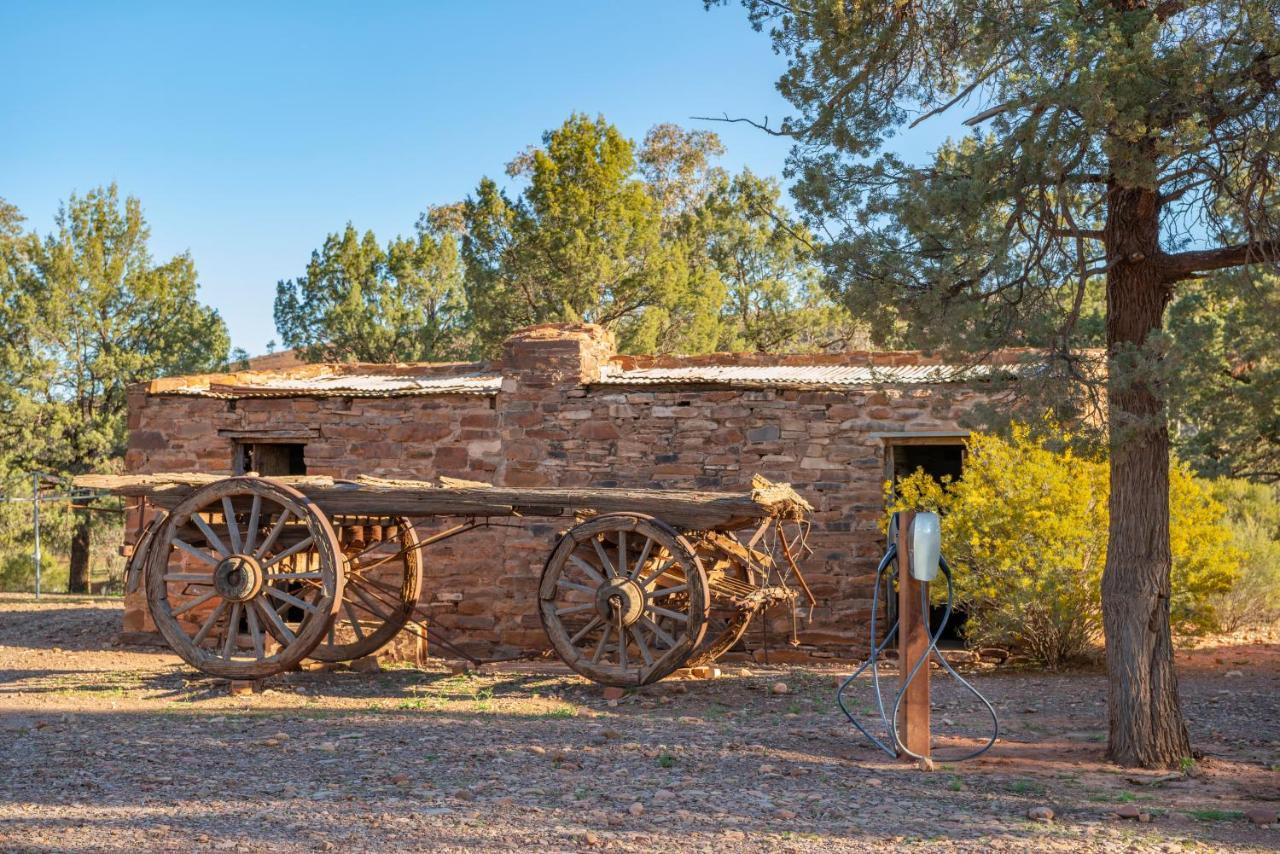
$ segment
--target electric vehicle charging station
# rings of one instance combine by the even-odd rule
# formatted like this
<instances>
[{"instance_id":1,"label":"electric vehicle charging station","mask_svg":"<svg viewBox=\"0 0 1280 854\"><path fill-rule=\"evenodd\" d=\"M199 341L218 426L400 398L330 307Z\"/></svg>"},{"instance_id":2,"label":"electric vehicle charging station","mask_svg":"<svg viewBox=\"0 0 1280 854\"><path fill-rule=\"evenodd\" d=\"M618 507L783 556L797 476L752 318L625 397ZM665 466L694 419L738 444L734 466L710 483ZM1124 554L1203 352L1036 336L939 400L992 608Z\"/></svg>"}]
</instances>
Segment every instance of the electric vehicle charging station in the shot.
<instances>
[{"instance_id":1,"label":"electric vehicle charging station","mask_svg":"<svg viewBox=\"0 0 1280 854\"><path fill-rule=\"evenodd\" d=\"M934 661L984 706L991 719L990 738L980 747L956 756L938 757L946 761L962 761L984 754L999 737L999 721L993 705L952 667L936 646L952 612L954 597L952 575L941 550L941 521L937 513L905 511L894 514L890 523L887 549L877 568L870 625L870 653L867 660L842 682L837 692L837 705L857 730L875 746L892 756L915 760L932 759L930 661ZM845 692L869 669L880 720L887 734L883 740L872 733L845 704ZM898 654L898 687L889 706L881 686L880 659L883 651L896 641ZM936 630L930 626L929 587L942 574L946 585L946 608ZM887 600L896 588L898 617L892 621L881 640L877 638L877 622L882 586Z\"/></svg>"}]
</instances>

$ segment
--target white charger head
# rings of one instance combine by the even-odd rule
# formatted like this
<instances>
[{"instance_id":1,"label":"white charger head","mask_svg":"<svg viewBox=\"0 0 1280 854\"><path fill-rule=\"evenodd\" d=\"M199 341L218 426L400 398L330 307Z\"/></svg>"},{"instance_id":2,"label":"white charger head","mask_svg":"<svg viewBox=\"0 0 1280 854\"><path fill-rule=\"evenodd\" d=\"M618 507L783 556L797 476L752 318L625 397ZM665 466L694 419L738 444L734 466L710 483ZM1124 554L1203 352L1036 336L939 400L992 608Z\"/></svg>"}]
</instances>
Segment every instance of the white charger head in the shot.
<instances>
[{"instance_id":1,"label":"white charger head","mask_svg":"<svg viewBox=\"0 0 1280 854\"><path fill-rule=\"evenodd\" d=\"M941 546L940 516L934 512L918 512L913 519L910 532L911 540L911 576L919 581L933 582L938 577Z\"/></svg>"}]
</instances>

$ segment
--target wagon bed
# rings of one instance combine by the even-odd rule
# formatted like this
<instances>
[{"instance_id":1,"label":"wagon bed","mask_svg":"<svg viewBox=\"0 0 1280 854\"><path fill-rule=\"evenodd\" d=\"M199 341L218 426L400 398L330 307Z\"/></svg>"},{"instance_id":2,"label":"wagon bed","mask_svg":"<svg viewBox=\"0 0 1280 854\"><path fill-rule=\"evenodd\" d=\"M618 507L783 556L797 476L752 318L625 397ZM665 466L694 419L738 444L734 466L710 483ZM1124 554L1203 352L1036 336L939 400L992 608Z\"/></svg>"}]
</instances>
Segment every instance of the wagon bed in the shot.
<instances>
[{"instance_id":1,"label":"wagon bed","mask_svg":"<svg viewBox=\"0 0 1280 854\"><path fill-rule=\"evenodd\" d=\"M683 666L711 661L737 644L753 616L776 603L795 604L790 579L805 587L799 569L810 506L787 485L758 478L742 493L643 489L498 487L447 478L438 483L375 478L273 477L167 473L148 475L86 475L76 485L146 500L161 511L142 533L130 564L130 582L145 583L149 610L158 630L187 662L207 673L234 678L259 678L286 670L307 656L327 661L349 660L374 653L419 614L424 549L437 542L487 525L493 517L572 517L574 521L548 557L537 588L539 614L553 648L569 666L593 681L620 686L646 685ZM459 523L423 536L415 522L449 516Z\"/></svg>"}]
</instances>

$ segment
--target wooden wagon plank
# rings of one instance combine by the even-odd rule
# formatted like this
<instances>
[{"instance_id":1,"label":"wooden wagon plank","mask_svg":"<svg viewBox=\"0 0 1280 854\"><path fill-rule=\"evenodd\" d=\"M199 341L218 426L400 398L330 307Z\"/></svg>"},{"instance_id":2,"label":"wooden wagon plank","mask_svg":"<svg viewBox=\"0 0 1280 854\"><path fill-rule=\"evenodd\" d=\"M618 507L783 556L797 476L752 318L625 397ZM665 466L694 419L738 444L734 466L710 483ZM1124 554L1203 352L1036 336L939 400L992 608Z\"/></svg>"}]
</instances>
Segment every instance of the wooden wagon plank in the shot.
<instances>
[{"instance_id":1,"label":"wooden wagon plank","mask_svg":"<svg viewBox=\"0 0 1280 854\"><path fill-rule=\"evenodd\" d=\"M788 486L757 479L752 490L739 493L698 491L575 487L571 488L503 487L454 482L442 487L429 482L363 478L347 481L325 477L307 476L271 478L304 492L328 515L458 516L568 516L580 511L646 513L680 528L700 530L741 528L769 517L797 518L812 508ZM149 475L87 475L76 478L77 487L99 489L126 496L144 497L162 508L172 508L199 487L227 477L223 475L165 473Z\"/></svg>"}]
</instances>

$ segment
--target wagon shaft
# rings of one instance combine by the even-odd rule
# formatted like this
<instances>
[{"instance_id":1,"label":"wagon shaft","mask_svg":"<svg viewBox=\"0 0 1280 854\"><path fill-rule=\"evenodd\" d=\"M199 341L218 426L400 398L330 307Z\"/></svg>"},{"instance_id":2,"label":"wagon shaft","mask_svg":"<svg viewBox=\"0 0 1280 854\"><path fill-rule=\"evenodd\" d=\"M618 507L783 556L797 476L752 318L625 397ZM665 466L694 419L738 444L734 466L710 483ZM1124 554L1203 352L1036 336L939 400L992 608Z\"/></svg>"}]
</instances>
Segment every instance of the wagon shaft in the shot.
<instances>
[{"instance_id":1,"label":"wagon shaft","mask_svg":"<svg viewBox=\"0 0 1280 854\"><path fill-rule=\"evenodd\" d=\"M684 530L731 530L749 526L770 518L799 518L812 510L811 506L787 485L771 483L759 477L750 492L735 493L675 490L584 488L542 488L438 485L423 481L389 481L366 477L348 481L321 476L271 478L301 491L327 515L371 515L411 517L444 516L570 516L580 511L644 513ZM126 476L86 475L75 479L78 487L107 490L125 496L144 497L161 508L171 509L201 487L222 479L221 475L157 474Z\"/></svg>"}]
</instances>

